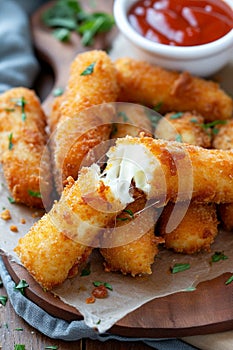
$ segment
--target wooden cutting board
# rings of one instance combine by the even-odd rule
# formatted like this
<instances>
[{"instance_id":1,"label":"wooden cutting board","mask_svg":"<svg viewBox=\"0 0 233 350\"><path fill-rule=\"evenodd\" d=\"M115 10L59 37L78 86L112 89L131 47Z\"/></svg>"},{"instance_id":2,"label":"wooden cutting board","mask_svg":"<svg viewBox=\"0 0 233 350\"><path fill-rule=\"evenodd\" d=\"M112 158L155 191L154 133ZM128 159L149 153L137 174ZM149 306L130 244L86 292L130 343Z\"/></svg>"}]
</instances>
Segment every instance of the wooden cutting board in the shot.
<instances>
[{"instance_id":1,"label":"wooden cutting board","mask_svg":"<svg viewBox=\"0 0 233 350\"><path fill-rule=\"evenodd\" d=\"M229 273L213 280L206 282L200 284L196 290L190 293L184 292L173 294L166 297L156 299L144 305L126 316L115 324L110 331L116 334L131 337L146 337L150 338L191 336L192 335L214 333L233 329L233 283L225 287L225 282L230 275ZM81 46L80 39L77 34L73 34L70 43L60 43L51 35L51 31L43 26L40 18L43 11L52 4L48 3L36 12L32 18L32 28L35 47L40 57L48 63L53 69L55 78L53 88L58 87L65 87L69 72L69 67L71 62L77 54L89 49L107 49L116 34L116 29L105 35L100 35L96 41L93 47L85 48ZM30 286L26 290L26 296L45 310L52 315L69 321L83 318L76 309L63 303L60 299L54 297L51 293L44 292L23 267L4 258L7 269L16 283L21 279L26 279ZM81 1L86 10L91 11L99 11L112 12L113 0L97 0L95 9L91 6L94 1ZM51 91L46 98L43 104L44 109L49 112L53 98Z\"/></svg>"}]
</instances>

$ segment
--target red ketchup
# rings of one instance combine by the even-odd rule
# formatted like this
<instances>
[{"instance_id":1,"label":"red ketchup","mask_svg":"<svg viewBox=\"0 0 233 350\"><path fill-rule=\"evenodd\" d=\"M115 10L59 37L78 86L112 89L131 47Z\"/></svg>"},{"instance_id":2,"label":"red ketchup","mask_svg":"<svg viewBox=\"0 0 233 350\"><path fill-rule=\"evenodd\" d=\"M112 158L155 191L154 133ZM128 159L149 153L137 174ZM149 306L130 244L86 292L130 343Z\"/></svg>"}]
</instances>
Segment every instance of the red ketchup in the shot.
<instances>
[{"instance_id":1,"label":"red ketchup","mask_svg":"<svg viewBox=\"0 0 233 350\"><path fill-rule=\"evenodd\" d=\"M229 5L222 0L139 0L131 7L128 13L128 18L131 25L134 29L144 37L150 40L163 44L177 46L191 46L200 45L214 41L220 38L233 29L233 12Z\"/></svg>"}]
</instances>

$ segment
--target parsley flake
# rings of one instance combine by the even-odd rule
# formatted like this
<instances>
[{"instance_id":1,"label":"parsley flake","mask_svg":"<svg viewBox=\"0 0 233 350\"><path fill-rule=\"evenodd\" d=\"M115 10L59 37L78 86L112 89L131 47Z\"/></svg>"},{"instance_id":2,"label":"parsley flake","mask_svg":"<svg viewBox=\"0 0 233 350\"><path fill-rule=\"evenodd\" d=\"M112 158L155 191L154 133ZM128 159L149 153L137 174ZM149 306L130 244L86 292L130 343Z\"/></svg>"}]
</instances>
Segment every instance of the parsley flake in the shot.
<instances>
[{"instance_id":1,"label":"parsley flake","mask_svg":"<svg viewBox=\"0 0 233 350\"><path fill-rule=\"evenodd\" d=\"M21 116L23 123L26 119L25 106L27 103L24 97L20 97L22 98L12 99L13 102L15 102L15 105L21 107Z\"/></svg>"},{"instance_id":2,"label":"parsley flake","mask_svg":"<svg viewBox=\"0 0 233 350\"><path fill-rule=\"evenodd\" d=\"M8 201L12 204L16 203L15 202L15 199L11 197L8 197Z\"/></svg>"},{"instance_id":3,"label":"parsley flake","mask_svg":"<svg viewBox=\"0 0 233 350\"><path fill-rule=\"evenodd\" d=\"M173 114L168 118L172 120L174 119L178 119L182 117L183 116L183 112L180 112Z\"/></svg>"},{"instance_id":4,"label":"parsley flake","mask_svg":"<svg viewBox=\"0 0 233 350\"><path fill-rule=\"evenodd\" d=\"M23 344L15 344L14 346L14 350L25 350L25 345Z\"/></svg>"},{"instance_id":5,"label":"parsley flake","mask_svg":"<svg viewBox=\"0 0 233 350\"><path fill-rule=\"evenodd\" d=\"M8 136L9 144L8 145L8 149L11 150L12 150L13 146L13 133L11 132Z\"/></svg>"},{"instance_id":6,"label":"parsley flake","mask_svg":"<svg viewBox=\"0 0 233 350\"><path fill-rule=\"evenodd\" d=\"M175 141L177 142L181 142L182 144L182 139L181 135L176 135Z\"/></svg>"},{"instance_id":7,"label":"parsley flake","mask_svg":"<svg viewBox=\"0 0 233 350\"><path fill-rule=\"evenodd\" d=\"M184 271L188 269L190 269L190 264L188 263L176 263L172 268L171 266L171 271L173 274Z\"/></svg>"},{"instance_id":8,"label":"parsley flake","mask_svg":"<svg viewBox=\"0 0 233 350\"><path fill-rule=\"evenodd\" d=\"M52 345L54 346L46 346L45 349L57 350L58 348L58 346L56 345Z\"/></svg>"},{"instance_id":9,"label":"parsley flake","mask_svg":"<svg viewBox=\"0 0 233 350\"><path fill-rule=\"evenodd\" d=\"M124 123L125 122L129 121L129 119L125 112L121 111L119 112L118 113L118 117L122 117Z\"/></svg>"},{"instance_id":10,"label":"parsley flake","mask_svg":"<svg viewBox=\"0 0 233 350\"><path fill-rule=\"evenodd\" d=\"M160 111L161 108L163 104L163 102L158 102L153 108L153 110L157 112Z\"/></svg>"},{"instance_id":11,"label":"parsley flake","mask_svg":"<svg viewBox=\"0 0 233 350\"><path fill-rule=\"evenodd\" d=\"M93 284L95 287L104 286L108 289L112 291L113 289L112 285L109 283L108 282L94 281Z\"/></svg>"},{"instance_id":12,"label":"parsley flake","mask_svg":"<svg viewBox=\"0 0 233 350\"><path fill-rule=\"evenodd\" d=\"M4 307L5 306L8 299L8 297L6 296L0 295L0 305L1 303Z\"/></svg>"},{"instance_id":13,"label":"parsley flake","mask_svg":"<svg viewBox=\"0 0 233 350\"><path fill-rule=\"evenodd\" d=\"M227 285L233 282L233 274L225 283L225 285Z\"/></svg>"},{"instance_id":14,"label":"parsley flake","mask_svg":"<svg viewBox=\"0 0 233 350\"><path fill-rule=\"evenodd\" d=\"M229 258L223 253L225 252L217 251L211 256L211 262L219 262L221 260L225 260Z\"/></svg>"},{"instance_id":15,"label":"parsley flake","mask_svg":"<svg viewBox=\"0 0 233 350\"><path fill-rule=\"evenodd\" d=\"M37 191L28 190L28 194L32 197L39 198L41 198L41 193Z\"/></svg>"},{"instance_id":16,"label":"parsley flake","mask_svg":"<svg viewBox=\"0 0 233 350\"><path fill-rule=\"evenodd\" d=\"M96 62L94 62L90 64L80 75L82 76L91 75L94 71L94 69Z\"/></svg>"},{"instance_id":17,"label":"parsley flake","mask_svg":"<svg viewBox=\"0 0 233 350\"><path fill-rule=\"evenodd\" d=\"M53 90L53 96L56 97L60 96L64 93L64 89L60 87L56 88Z\"/></svg>"},{"instance_id":18,"label":"parsley flake","mask_svg":"<svg viewBox=\"0 0 233 350\"><path fill-rule=\"evenodd\" d=\"M81 272L81 276L80 274L81 277L90 275L91 272L90 265L91 267L90 263L90 261L86 266Z\"/></svg>"},{"instance_id":19,"label":"parsley flake","mask_svg":"<svg viewBox=\"0 0 233 350\"><path fill-rule=\"evenodd\" d=\"M18 290L23 296L25 293L25 288L29 287L28 283L23 279L21 280L20 280L18 284L13 288L16 290Z\"/></svg>"}]
</instances>

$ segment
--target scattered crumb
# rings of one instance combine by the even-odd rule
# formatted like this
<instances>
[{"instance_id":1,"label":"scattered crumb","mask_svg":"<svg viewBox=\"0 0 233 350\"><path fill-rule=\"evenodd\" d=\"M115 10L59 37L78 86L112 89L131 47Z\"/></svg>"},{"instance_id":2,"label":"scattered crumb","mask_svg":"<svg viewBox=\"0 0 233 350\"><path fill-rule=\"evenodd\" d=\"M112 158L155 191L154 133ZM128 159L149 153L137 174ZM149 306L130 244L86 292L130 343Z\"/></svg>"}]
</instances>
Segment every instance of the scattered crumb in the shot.
<instances>
[{"instance_id":1,"label":"scattered crumb","mask_svg":"<svg viewBox=\"0 0 233 350\"><path fill-rule=\"evenodd\" d=\"M22 217L20 221L21 223L22 224L26 224L26 220L23 218Z\"/></svg>"},{"instance_id":2,"label":"scattered crumb","mask_svg":"<svg viewBox=\"0 0 233 350\"><path fill-rule=\"evenodd\" d=\"M1 218L4 220L10 220L11 218L11 214L9 210L8 209L4 210L1 214Z\"/></svg>"},{"instance_id":3,"label":"scattered crumb","mask_svg":"<svg viewBox=\"0 0 233 350\"><path fill-rule=\"evenodd\" d=\"M14 232L18 232L18 229L16 225L11 225L10 228L11 231Z\"/></svg>"},{"instance_id":4,"label":"scattered crumb","mask_svg":"<svg viewBox=\"0 0 233 350\"><path fill-rule=\"evenodd\" d=\"M32 213L32 217L35 218L40 217L40 213L36 211L37 212Z\"/></svg>"},{"instance_id":5,"label":"scattered crumb","mask_svg":"<svg viewBox=\"0 0 233 350\"><path fill-rule=\"evenodd\" d=\"M86 304L91 304L95 302L95 297L93 296L89 297L86 299Z\"/></svg>"}]
</instances>

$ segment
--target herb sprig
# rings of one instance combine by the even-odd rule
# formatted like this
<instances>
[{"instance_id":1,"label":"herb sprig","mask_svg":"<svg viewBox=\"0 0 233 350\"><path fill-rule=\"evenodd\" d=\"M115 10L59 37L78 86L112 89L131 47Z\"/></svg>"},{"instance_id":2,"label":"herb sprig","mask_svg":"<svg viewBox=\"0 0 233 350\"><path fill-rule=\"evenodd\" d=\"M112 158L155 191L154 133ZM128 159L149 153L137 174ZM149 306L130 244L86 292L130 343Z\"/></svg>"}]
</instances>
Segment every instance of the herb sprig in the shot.
<instances>
[{"instance_id":1,"label":"herb sprig","mask_svg":"<svg viewBox=\"0 0 233 350\"><path fill-rule=\"evenodd\" d=\"M69 41L71 36L71 32L75 31L81 35L81 41L83 46L89 46L93 44L95 36L99 33L107 32L110 31L115 23L112 15L102 12L95 12L90 14L84 11L80 3L76 0L58 0L52 7L45 11L42 15L42 20L45 25L51 28L54 28L53 35L59 40L65 42Z\"/></svg>"}]
</instances>

